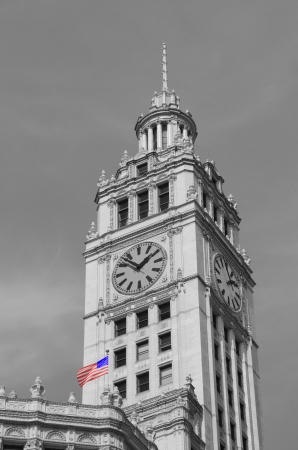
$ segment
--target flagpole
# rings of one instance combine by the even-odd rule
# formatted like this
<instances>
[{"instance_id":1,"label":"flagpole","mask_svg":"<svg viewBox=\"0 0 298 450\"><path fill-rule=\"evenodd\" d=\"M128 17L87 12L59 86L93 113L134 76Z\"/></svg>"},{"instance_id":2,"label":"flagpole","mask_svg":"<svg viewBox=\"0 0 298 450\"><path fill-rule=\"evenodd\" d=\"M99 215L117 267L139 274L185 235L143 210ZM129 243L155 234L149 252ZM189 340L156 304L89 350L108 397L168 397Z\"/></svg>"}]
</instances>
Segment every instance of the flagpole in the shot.
<instances>
[{"instance_id":1,"label":"flagpole","mask_svg":"<svg viewBox=\"0 0 298 450\"><path fill-rule=\"evenodd\" d=\"M106 356L108 356L108 375L107 373L108 377L107 384L109 387L110 389L110 365L109 350L106 350Z\"/></svg>"}]
</instances>

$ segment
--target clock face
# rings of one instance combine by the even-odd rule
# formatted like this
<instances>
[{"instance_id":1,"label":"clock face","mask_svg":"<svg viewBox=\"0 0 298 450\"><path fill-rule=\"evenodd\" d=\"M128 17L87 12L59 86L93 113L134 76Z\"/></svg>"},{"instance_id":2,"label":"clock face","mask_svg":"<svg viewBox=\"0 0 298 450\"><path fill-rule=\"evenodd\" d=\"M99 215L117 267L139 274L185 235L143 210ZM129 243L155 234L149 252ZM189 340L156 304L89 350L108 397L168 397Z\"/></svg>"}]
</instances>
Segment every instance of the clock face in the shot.
<instances>
[{"instance_id":1,"label":"clock face","mask_svg":"<svg viewBox=\"0 0 298 450\"><path fill-rule=\"evenodd\" d=\"M223 299L227 304L234 312L238 312L241 308L242 303L241 299L240 290L240 285L239 280L234 271L222 255L217 255L214 260L214 275L217 287Z\"/></svg>"},{"instance_id":2,"label":"clock face","mask_svg":"<svg viewBox=\"0 0 298 450\"><path fill-rule=\"evenodd\" d=\"M135 245L122 255L116 265L113 272L112 279L114 287L117 291L126 294L139 293L151 287L161 276L166 266L166 251L159 245L152 242L146 242Z\"/></svg>"}]
</instances>

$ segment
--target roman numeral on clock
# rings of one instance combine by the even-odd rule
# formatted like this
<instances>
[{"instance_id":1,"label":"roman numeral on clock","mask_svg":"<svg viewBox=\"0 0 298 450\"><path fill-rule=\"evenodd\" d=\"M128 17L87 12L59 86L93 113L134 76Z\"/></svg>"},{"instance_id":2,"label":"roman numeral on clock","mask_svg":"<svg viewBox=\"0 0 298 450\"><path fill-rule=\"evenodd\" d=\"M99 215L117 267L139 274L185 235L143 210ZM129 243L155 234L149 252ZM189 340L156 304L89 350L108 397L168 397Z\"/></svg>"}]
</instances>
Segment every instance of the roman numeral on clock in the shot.
<instances>
[{"instance_id":1,"label":"roman numeral on clock","mask_svg":"<svg viewBox=\"0 0 298 450\"><path fill-rule=\"evenodd\" d=\"M131 260L133 259L131 255L130 254L129 252L127 255L126 253L126 257Z\"/></svg>"},{"instance_id":2,"label":"roman numeral on clock","mask_svg":"<svg viewBox=\"0 0 298 450\"><path fill-rule=\"evenodd\" d=\"M158 268L152 268L152 271L158 272L161 270Z\"/></svg>"},{"instance_id":3,"label":"roman numeral on clock","mask_svg":"<svg viewBox=\"0 0 298 450\"><path fill-rule=\"evenodd\" d=\"M151 257L155 256L158 252L159 253L160 250L158 248L152 255Z\"/></svg>"},{"instance_id":4,"label":"roman numeral on clock","mask_svg":"<svg viewBox=\"0 0 298 450\"><path fill-rule=\"evenodd\" d=\"M138 289L141 289L142 288L142 284L140 279L138 282Z\"/></svg>"},{"instance_id":5,"label":"roman numeral on clock","mask_svg":"<svg viewBox=\"0 0 298 450\"><path fill-rule=\"evenodd\" d=\"M127 267L127 264L125 263L121 263L120 262L119 267Z\"/></svg>"},{"instance_id":6,"label":"roman numeral on clock","mask_svg":"<svg viewBox=\"0 0 298 450\"><path fill-rule=\"evenodd\" d=\"M148 282L152 282L152 278L151 277L147 275L146 278L148 281Z\"/></svg>"},{"instance_id":7,"label":"roman numeral on clock","mask_svg":"<svg viewBox=\"0 0 298 450\"><path fill-rule=\"evenodd\" d=\"M124 273L126 272L124 272L116 274L116 278L120 277L126 274Z\"/></svg>"},{"instance_id":8,"label":"roman numeral on clock","mask_svg":"<svg viewBox=\"0 0 298 450\"><path fill-rule=\"evenodd\" d=\"M132 286L133 282L130 282L128 286L127 285L127 290L130 290Z\"/></svg>"},{"instance_id":9,"label":"roman numeral on clock","mask_svg":"<svg viewBox=\"0 0 298 450\"><path fill-rule=\"evenodd\" d=\"M155 260L154 259L154 263L160 262L164 259L162 258L162 257Z\"/></svg>"},{"instance_id":10,"label":"roman numeral on clock","mask_svg":"<svg viewBox=\"0 0 298 450\"><path fill-rule=\"evenodd\" d=\"M218 283L222 283L222 281L218 278L216 279Z\"/></svg>"},{"instance_id":11,"label":"roman numeral on clock","mask_svg":"<svg viewBox=\"0 0 298 450\"><path fill-rule=\"evenodd\" d=\"M148 254L152 246L150 244L147 248L146 252L144 253Z\"/></svg>"},{"instance_id":12,"label":"roman numeral on clock","mask_svg":"<svg viewBox=\"0 0 298 450\"><path fill-rule=\"evenodd\" d=\"M141 247L137 247L137 254L140 255L141 251Z\"/></svg>"},{"instance_id":13,"label":"roman numeral on clock","mask_svg":"<svg viewBox=\"0 0 298 450\"><path fill-rule=\"evenodd\" d=\"M128 280L126 278L120 282L119 285L120 286L121 286Z\"/></svg>"}]
</instances>

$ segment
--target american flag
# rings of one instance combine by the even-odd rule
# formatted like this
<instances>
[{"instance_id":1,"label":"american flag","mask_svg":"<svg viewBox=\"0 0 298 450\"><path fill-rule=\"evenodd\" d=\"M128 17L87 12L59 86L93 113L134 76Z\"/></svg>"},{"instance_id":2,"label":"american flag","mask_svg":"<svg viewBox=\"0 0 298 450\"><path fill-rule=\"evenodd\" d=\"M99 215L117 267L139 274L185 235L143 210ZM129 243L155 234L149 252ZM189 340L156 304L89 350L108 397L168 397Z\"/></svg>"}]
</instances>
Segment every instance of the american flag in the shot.
<instances>
[{"instance_id":1,"label":"american flag","mask_svg":"<svg viewBox=\"0 0 298 450\"><path fill-rule=\"evenodd\" d=\"M86 366L79 370L77 374L77 377L79 384L81 387L88 382L95 379L100 377L108 373L108 356L107 356L102 359L96 363Z\"/></svg>"}]
</instances>

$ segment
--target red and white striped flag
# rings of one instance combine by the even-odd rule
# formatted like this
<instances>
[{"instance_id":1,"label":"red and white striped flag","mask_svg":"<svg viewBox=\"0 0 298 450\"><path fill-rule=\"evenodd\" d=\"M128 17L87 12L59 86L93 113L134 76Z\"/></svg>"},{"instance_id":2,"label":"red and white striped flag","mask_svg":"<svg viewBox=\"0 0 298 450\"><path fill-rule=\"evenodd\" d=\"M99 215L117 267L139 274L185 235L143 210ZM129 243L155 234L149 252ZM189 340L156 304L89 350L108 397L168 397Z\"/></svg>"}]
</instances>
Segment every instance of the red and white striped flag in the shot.
<instances>
[{"instance_id":1,"label":"red and white striped flag","mask_svg":"<svg viewBox=\"0 0 298 450\"><path fill-rule=\"evenodd\" d=\"M77 374L77 377L79 384L81 387L88 382L95 379L100 377L108 373L108 356L107 356L96 363L86 366L79 370Z\"/></svg>"}]
</instances>

